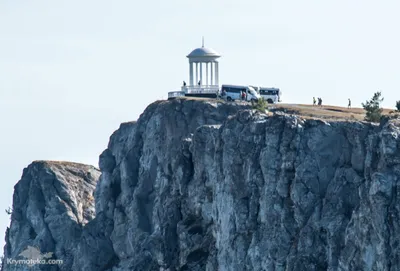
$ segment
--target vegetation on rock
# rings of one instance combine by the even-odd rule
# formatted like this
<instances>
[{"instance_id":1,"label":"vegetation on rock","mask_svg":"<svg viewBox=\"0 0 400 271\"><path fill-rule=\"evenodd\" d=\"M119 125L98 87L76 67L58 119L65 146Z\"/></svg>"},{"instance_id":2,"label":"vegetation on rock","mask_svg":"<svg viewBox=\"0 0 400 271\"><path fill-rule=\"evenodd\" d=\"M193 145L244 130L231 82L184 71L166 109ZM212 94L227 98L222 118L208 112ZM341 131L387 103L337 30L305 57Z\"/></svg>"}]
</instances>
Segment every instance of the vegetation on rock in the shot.
<instances>
[{"instance_id":1,"label":"vegetation on rock","mask_svg":"<svg viewBox=\"0 0 400 271\"><path fill-rule=\"evenodd\" d=\"M376 92L372 98L368 101L368 100L364 103L362 103L362 106L366 112L365 120L371 122L378 122L381 120L382 116L383 109L380 107L380 103L384 100L381 97L381 92Z\"/></svg>"},{"instance_id":2,"label":"vegetation on rock","mask_svg":"<svg viewBox=\"0 0 400 271\"><path fill-rule=\"evenodd\" d=\"M263 113L266 113L267 111L267 101L266 103L265 99L261 98L256 101L258 102L253 103L253 109Z\"/></svg>"}]
</instances>

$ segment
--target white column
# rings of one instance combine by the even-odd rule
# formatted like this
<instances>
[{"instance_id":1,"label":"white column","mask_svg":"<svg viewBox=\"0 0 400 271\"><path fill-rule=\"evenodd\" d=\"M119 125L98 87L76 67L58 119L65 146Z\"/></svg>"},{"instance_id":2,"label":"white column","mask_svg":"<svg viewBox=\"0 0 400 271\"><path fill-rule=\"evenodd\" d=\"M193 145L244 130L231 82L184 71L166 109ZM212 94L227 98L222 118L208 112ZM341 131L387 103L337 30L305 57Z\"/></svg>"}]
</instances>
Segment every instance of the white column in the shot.
<instances>
[{"instance_id":1,"label":"white column","mask_svg":"<svg viewBox=\"0 0 400 271\"><path fill-rule=\"evenodd\" d=\"M202 74L203 76L202 69L203 64L201 61L200 63L200 85L203 85Z\"/></svg>"},{"instance_id":2,"label":"white column","mask_svg":"<svg viewBox=\"0 0 400 271\"><path fill-rule=\"evenodd\" d=\"M197 85L198 81L198 62L196 62L196 81L194 85Z\"/></svg>"},{"instance_id":3,"label":"white column","mask_svg":"<svg viewBox=\"0 0 400 271\"><path fill-rule=\"evenodd\" d=\"M215 63L216 67L215 68L215 85L219 85L219 75L218 64L220 63L216 62Z\"/></svg>"},{"instance_id":4,"label":"white column","mask_svg":"<svg viewBox=\"0 0 400 271\"><path fill-rule=\"evenodd\" d=\"M213 70L213 64L214 62L209 63L211 64L211 80L210 85L214 85L213 78L214 77Z\"/></svg>"},{"instance_id":5,"label":"white column","mask_svg":"<svg viewBox=\"0 0 400 271\"><path fill-rule=\"evenodd\" d=\"M193 62L189 62L190 69L189 74L190 72L189 76L190 80L190 86L194 85L193 84L193 64L194 64Z\"/></svg>"},{"instance_id":6,"label":"white column","mask_svg":"<svg viewBox=\"0 0 400 271\"><path fill-rule=\"evenodd\" d=\"M208 80L208 70L209 62L206 62L206 79L205 84L208 85L209 85Z\"/></svg>"}]
</instances>

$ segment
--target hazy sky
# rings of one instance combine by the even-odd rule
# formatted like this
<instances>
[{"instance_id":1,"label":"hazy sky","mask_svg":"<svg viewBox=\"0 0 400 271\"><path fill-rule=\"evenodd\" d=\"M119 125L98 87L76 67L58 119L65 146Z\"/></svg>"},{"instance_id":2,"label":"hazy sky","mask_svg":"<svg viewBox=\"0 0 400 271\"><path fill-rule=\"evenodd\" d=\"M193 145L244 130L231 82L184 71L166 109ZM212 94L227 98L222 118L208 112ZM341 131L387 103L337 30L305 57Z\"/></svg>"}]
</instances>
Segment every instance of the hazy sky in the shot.
<instances>
[{"instance_id":1,"label":"hazy sky","mask_svg":"<svg viewBox=\"0 0 400 271\"><path fill-rule=\"evenodd\" d=\"M106 147L110 135L122 122L135 120L148 104L155 100L168 97L166 92L179 89L183 80L188 81L188 62L186 56L193 49L201 46L201 37L205 35L205 46L220 52L220 84L246 84L281 88L284 102L297 103L310 103L313 96L322 96L324 104L347 105L347 98L351 98L355 107L379 90L383 92L385 107L394 107L396 100L400 100L400 38L398 34L400 1L345 0L323 1L319 0L285 1L246 0L212 1L160 1L38 0L32 1L0 0L0 179L2 183L0 198L0 209L11 206L13 187L20 178L23 168L36 159L69 160L97 165L99 155ZM0 233L4 232L10 218L0 210Z\"/></svg>"}]
</instances>

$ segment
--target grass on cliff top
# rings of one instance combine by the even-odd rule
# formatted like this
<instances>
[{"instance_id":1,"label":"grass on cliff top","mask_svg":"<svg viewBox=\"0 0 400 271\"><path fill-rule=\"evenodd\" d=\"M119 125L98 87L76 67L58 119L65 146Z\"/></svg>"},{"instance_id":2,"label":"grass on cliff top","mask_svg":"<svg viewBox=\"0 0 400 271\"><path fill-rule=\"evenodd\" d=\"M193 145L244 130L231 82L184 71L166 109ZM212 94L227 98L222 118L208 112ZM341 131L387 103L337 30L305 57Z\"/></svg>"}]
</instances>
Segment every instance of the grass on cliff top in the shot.
<instances>
[{"instance_id":1,"label":"grass on cliff top","mask_svg":"<svg viewBox=\"0 0 400 271\"><path fill-rule=\"evenodd\" d=\"M286 112L290 114L295 114L307 119L310 118L315 118L327 120L342 120L359 121L363 121L365 117L365 110L362 108L351 108L336 106L327 105L319 106L314 106L310 104L291 104L279 103L277 104L267 104L267 109L271 111L277 110ZM187 97L183 97L179 99L191 100L208 101L216 102L216 100L211 98ZM383 115L388 115L393 109L383 109ZM229 103L223 100L219 99L218 98L218 102L223 103ZM247 103L242 101L237 102L238 103Z\"/></svg>"},{"instance_id":2,"label":"grass on cliff top","mask_svg":"<svg viewBox=\"0 0 400 271\"><path fill-rule=\"evenodd\" d=\"M363 121L365 117L365 110L362 108L351 108L335 106L326 105L320 106L313 106L310 104L277 104L271 105L271 104L267 106L270 109L281 109L285 112L285 109L290 113L299 115L306 118L318 118L332 120L344 120ZM393 110L390 109L384 109L383 112L384 115L389 115L389 112Z\"/></svg>"}]
</instances>

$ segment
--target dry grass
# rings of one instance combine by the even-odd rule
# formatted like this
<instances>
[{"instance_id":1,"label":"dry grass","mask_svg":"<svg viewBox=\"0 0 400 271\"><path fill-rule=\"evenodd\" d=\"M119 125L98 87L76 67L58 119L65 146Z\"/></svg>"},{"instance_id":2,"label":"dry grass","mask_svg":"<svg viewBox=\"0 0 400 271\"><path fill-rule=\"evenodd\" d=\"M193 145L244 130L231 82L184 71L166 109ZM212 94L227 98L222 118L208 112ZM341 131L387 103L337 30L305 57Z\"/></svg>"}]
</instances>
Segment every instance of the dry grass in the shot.
<instances>
[{"instance_id":1,"label":"dry grass","mask_svg":"<svg viewBox=\"0 0 400 271\"><path fill-rule=\"evenodd\" d=\"M310 104L288 104L280 103L278 104L268 104L267 107L268 109L273 111L279 108L288 113L295 114L301 116L305 118L315 118L327 120L342 120L363 121L365 117L365 112L363 108L351 108L327 105L319 106L314 106ZM216 99L212 98L186 97L180 97L176 99L208 101L216 102ZM388 116L392 109L383 109L383 114ZM241 101L236 101L235 103L248 105L249 103ZM229 103L221 99L218 99L218 102L223 103Z\"/></svg>"},{"instance_id":2,"label":"dry grass","mask_svg":"<svg viewBox=\"0 0 400 271\"><path fill-rule=\"evenodd\" d=\"M365 112L363 108L350 108L335 106L326 105L322 106L315 106L304 104L276 104L272 105L268 105L269 109L277 108L284 109L290 113L297 114L303 117L308 118L316 118L334 120L347 120L360 121L364 120ZM384 109L383 112L384 115L388 115L391 109Z\"/></svg>"}]
</instances>

